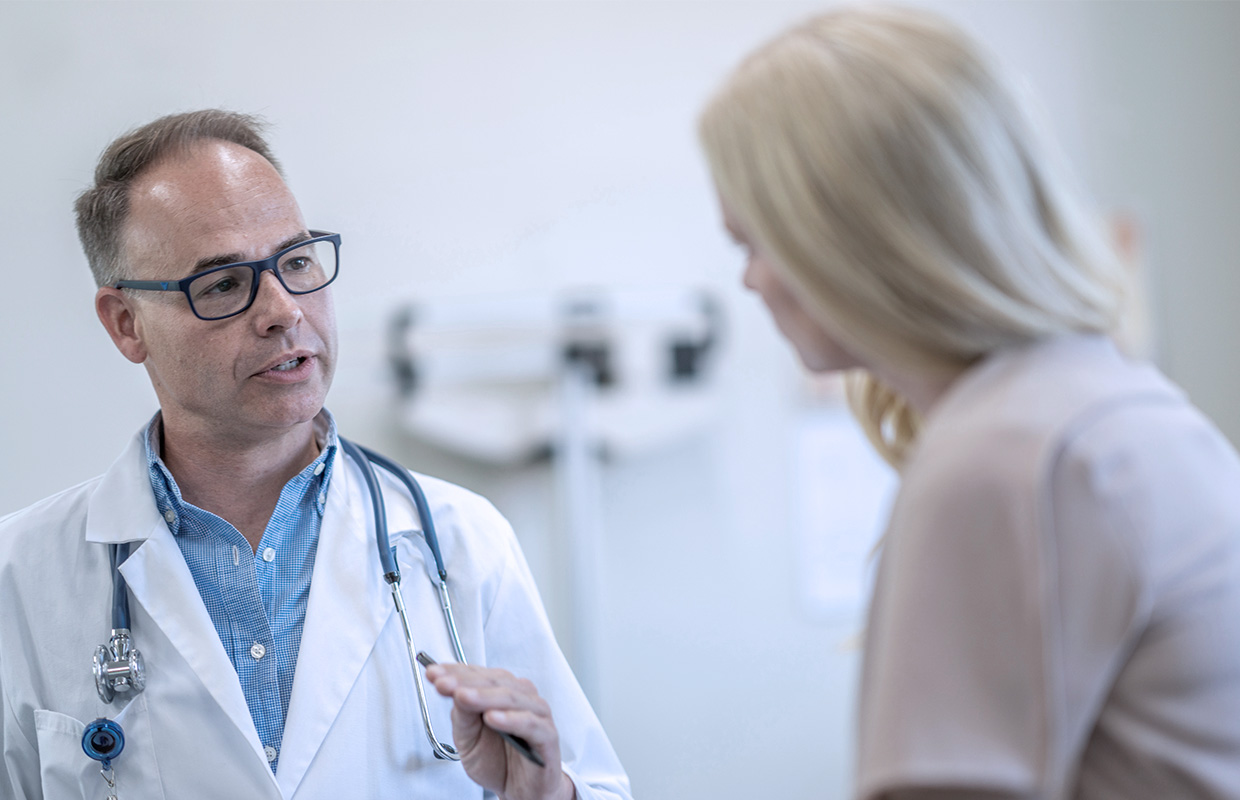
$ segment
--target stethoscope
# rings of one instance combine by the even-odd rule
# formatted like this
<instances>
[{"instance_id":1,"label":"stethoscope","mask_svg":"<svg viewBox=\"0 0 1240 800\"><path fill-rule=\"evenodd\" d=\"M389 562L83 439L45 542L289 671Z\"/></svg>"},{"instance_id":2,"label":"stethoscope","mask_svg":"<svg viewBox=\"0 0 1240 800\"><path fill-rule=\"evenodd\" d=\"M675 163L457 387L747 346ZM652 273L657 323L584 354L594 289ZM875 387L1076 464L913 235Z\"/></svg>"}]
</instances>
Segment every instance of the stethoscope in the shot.
<instances>
[{"instance_id":1,"label":"stethoscope","mask_svg":"<svg viewBox=\"0 0 1240 800\"><path fill-rule=\"evenodd\" d=\"M402 625L426 735L437 758L458 761L461 757L453 746L439 740L431 723L425 686L417 662L417 653L400 588L401 574L389 541L382 491L372 464L377 464L402 482L414 500L425 540L434 559L438 576L436 586L456 660L467 664L455 622L447 586L447 575L427 501L419 483L403 468L388 458L339 437L340 448L360 466L369 493L374 513L376 542L384 579L389 585L393 601ZM109 643L95 648L92 671L99 698L106 704L111 704L117 694L135 695L144 689L146 677L144 659L132 643L127 586L119 568L129 556L130 543L111 544L110 559L113 578L112 627ZM101 773L109 788L108 800L116 800L113 762L124 748L124 735L121 726L109 718L100 718L86 726L82 740L83 752L100 763Z\"/></svg>"}]
</instances>

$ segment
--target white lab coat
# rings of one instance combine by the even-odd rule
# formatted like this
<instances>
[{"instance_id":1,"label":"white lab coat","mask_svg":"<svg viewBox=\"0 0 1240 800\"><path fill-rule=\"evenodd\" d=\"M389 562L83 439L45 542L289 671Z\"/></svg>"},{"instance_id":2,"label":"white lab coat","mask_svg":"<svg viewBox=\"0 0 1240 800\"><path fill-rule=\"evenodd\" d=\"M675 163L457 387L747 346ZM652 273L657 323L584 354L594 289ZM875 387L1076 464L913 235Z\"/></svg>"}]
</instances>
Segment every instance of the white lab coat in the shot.
<instances>
[{"instance_id":1,"label":"white lab coat","mask_svg":"<svg viewBox=\"0 0 1240 800\"><path fill-rule=\"evenodd\" d=\"M341 452L329 489L277 775L268 766L239 682L177 545L154 504L140 434L106 474L0 520L0 688L2 692L0 797L62 799L107 797L98 766L80 749L84 724L102 715L124 726L125 749L113 764L121 800L203 797L238 798L480 798L485 795L457 763L436 760L425 737L400 624L378 561L370 502L358 467ZM500 666L531 679L551 705L559 732L564 766L583 800L630 798L627 777L555 642L524 558L506 520L484 499L445 482L419 476L431 508L447 569L457 623L466 655L475 664ZM390 531L402 573L402 589L417 647L446 662L453 654L427 563L433 564L407 491L379 469ZM147 664L146 691L106 706L96 694L89 664L94 648L108 639L111 612L110 543L133 542L122 571L129 586L133 637ZM441 739L451 742L450 706L429 687L433 723Z\"/></svg>"}]
</instances>

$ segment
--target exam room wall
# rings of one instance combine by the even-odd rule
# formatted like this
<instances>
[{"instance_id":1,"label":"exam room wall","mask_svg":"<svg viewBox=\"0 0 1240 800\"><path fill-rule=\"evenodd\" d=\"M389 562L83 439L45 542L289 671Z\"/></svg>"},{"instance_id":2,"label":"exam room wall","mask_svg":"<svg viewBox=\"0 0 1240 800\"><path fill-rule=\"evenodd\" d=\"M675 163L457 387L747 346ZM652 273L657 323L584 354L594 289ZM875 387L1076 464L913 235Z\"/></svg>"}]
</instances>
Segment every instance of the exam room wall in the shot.
<instances>
[{"instance_id":1,"label":"exam room wall","mask_svg":"<svg viewBox=\"0 0 1240 800\"><path fill-rule=\"evenodd\" d=\"M330 401L345 431L416 466L481 490L512 518L546 594L552 621L562 627L568 601L547 508L552 485L546 470L485 468L411 441L398 431L381 348L382 325L396 298L592 284L708 286L722 297L730 326L719 374L720 421L701 435L607 470L598 707L642 798L837 797L846 792L851 746L849 731L856 654L841 646L856 629L856 617L809 618L794 587L798 551L790 512L791 444L807 401L797 366L756 302L737 289L740 258L723 239L693 132L695 112L742 52L823 4L778 2L504 3L0 3L0 146L8 158L0 198L9 298L0 317L0 381L1 514L103 471L155 405L143 372L117 355L90 312L93 288L73 233L70 206L105 142L131 125L174 110L220 105L263 113L275 124L273 139L309 221L345 234L345 276L336 288L342 361ZM1129 211L1144 233L1156 356L1234 441L1240 440L1240 371L1236 366L1239 228L1240 55L1231 44L1240 26L1240 4L932 3L982 35L1011 68L1027 77L1070 158L1107 209Z\"/></svg>"}]
</instances>

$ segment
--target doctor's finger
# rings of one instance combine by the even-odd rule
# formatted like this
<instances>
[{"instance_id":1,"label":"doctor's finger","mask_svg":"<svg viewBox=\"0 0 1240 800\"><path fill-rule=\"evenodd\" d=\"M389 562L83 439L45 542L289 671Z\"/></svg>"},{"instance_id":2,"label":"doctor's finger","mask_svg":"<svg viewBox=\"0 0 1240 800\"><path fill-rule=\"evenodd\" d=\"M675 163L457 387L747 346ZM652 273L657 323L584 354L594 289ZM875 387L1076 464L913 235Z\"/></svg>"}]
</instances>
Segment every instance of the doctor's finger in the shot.
<instances>
[{"instance_id":1,"label":"doctor's finger","mask_svg":"<svg viewBox=\"0 0 1240 800\"><path fill-rule=\"evenodd\" d=\"M446 673L436 667L431 667L426 673L428 680L438 693L444 696L452 696L458 687L459 683L456 677Z\"/></svg>"},{"instance_id":2,"label":"doctor's finger","mask_svg":"<svg viewBox=\"0 0 1240 800\"><path fill-rule=\"evenodd\" d=\"M522 680L517 678L510 672L501 668L482 667L474 665L456 664L437 664L427 668L427 676L436 681L442 678L449 678L453 680L455 685L486 686L495 686Z\"/></svg>"},{"instance_id":3,"label":"doctor's finger","mask_svg":"<svg viewBox=\"0 0 1240 800\"><path fill-rule=\"evenodd\" d=\"M551 717L538 714L529 711L513 710L490 710L481 715L486 727L522 738L531 746L548 758L558 761L558 731Z\"/></svg>"},{"instance_id":4,"label":"doctor's finger","mask_svg":"<svg viewBox=\"0 0 1240 800\"><path fill-rule=\"evenodd\" d=\"M550 718L551 713L549 704L538 693L511 686L498 686L496 687L459 687L452 695L457 705L463 710L481 713L490 710L525 711Z\"/></svg>"},{"instance_id":5,"label":"doctor's finger","mask_svg":"<svg viewBox=\"0 0 1240 800\"><path fill-rule=\"evenodd\" d=\"M427 677L440 695L453 697L462 689L467 688L476 690L503 689L517 693L537 695L537 691L532 682L525 679L520 679L503 670L487 670L483 672L477 672L466 670L442 670L438 666L427 669Z\"/></svg>"}]
</instances>

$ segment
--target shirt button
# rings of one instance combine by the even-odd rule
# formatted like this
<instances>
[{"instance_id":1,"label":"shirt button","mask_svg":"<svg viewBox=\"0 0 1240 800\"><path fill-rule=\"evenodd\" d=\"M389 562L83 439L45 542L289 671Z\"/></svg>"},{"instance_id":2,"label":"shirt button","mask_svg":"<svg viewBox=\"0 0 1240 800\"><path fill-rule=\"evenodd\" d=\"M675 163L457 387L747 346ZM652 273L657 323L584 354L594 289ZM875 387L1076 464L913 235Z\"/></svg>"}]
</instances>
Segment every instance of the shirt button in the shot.
<instances>
[{"instance_id":1,"label":"shirt button","mask_svg":"<svg viewBox=\"0 0 1240 800\"><path fill-rule=\"evenodd\" d=\"M250 654L255 660L259 660L264 657L266 650L262 644L255 642L250 649Z\"/></svg>"},{"instance_id":2,"label":"shirt button","mask_svg":"<svg viewBox=\"0 0 1240 800\"><path fill-rule=\"evenodd\" d=\"M275 748L271 746L265 746L264 751L266 758L269 763L275 761L277 757L277 752Z\"/></svg>"},{"instance_id":3,"label":"shirt button","mask_svg":"<svg viewBox=\"0 0 1240 800\"><path fill-rule=\"evenodd\" d=\"M276 556L276 552L274 548L269 547L264 550L262 556L263 560L267 562L273 562Z\"/></svg>"},{"instance_id":4,"label":"shirt button","mask_svg":"<svg viewBox=\"0 0 1240 800\"><path fill-rule=\"evenodd\" d=\"M325 469L325 462L321 462L316 465L314 471L314 475L317 476L321 475Z\"/></svg>"},{"instance_id":5,"label":"shirt button","mask_svg":"<svg viewBox=\"0 0 1240 800\"><path fill-rule=\"evenodd\" d=\"M164 517L167 523L171 524L176 521L176 513L171 509L169 509L164 512Z\"/></svg>"},{"instance_id":6,"label":"shirt button","mask_svg":"<svg viewBox=\"0 0 1240 800\"><path fill-rule=\"evenodd\" d=\"M319 504L325 503L326 494L323 490L318 496L318 500Z\"/></svg>"}]
</instances>

